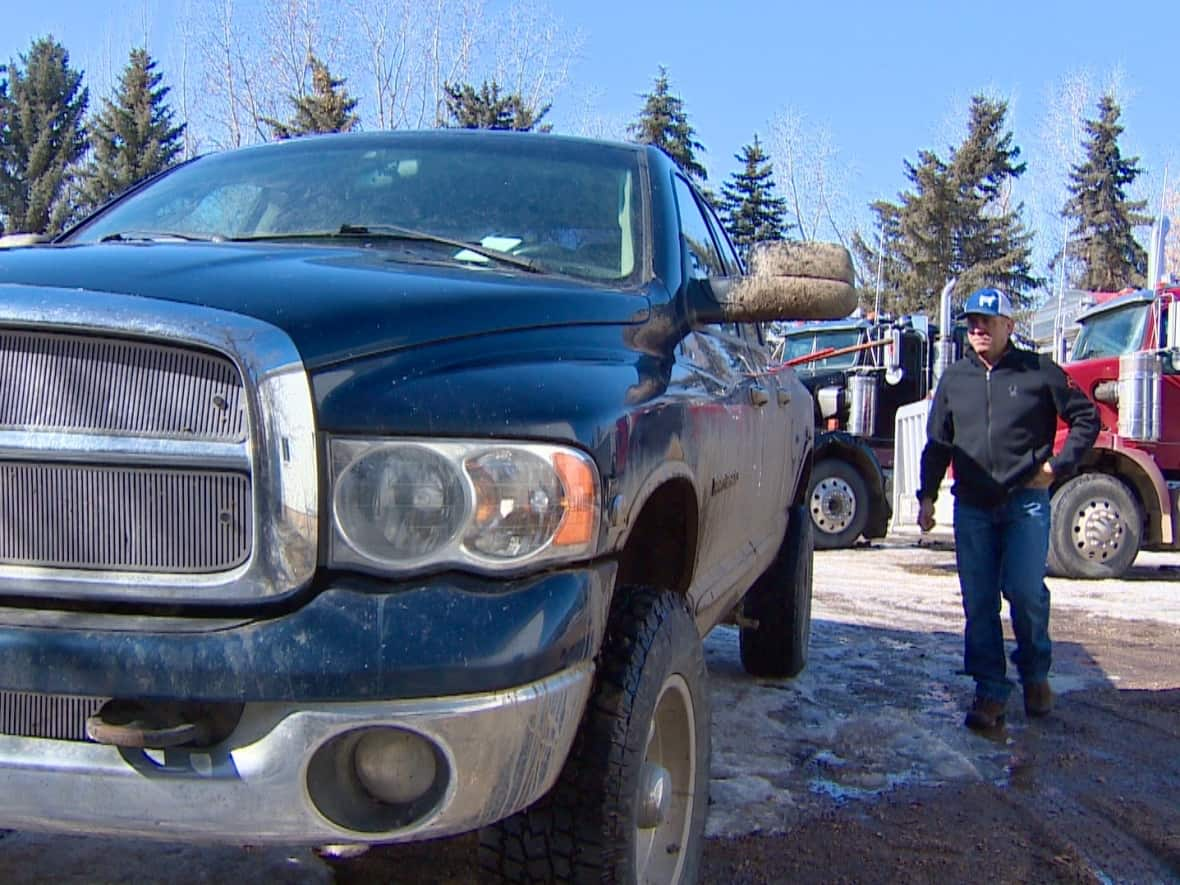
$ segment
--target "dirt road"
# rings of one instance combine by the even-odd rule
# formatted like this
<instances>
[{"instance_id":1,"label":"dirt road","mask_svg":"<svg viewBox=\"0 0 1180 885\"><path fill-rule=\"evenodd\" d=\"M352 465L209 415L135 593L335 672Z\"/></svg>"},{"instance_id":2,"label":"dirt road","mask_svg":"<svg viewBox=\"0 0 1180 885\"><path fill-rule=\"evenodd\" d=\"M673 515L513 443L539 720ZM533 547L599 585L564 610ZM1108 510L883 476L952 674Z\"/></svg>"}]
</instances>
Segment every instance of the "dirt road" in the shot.
<instances>
[{"instance_id":1,"label":"dirt road","mask_svg":"<svg viewBox=\"0 0 1180 885\"><path fill-rule=\"evenodd\" d=\"M1119 582L1052 582L1055 659L1052 681L1060 696L1057 712L1047 720L1029 723L1014 698L1005 732L987 739L969 732L960 723L972 686L960 673L961 618L951 549L896 540L871 549L817 554L813 639L809 667L796 681L752 680L740 671L735 630L720 627L706 645L715 701L711 801L703 881L732 883L795 882L1180 882L1180 583L1180 560L1145 555L1128 580ZM206 847L9 833L0 838L0 881L20 882L204 882L236 879L296 882L472 882L474 845L470 836L435 844L375 849L362 858L326 863L307 851Z\"/></svg>"}]
</instances>

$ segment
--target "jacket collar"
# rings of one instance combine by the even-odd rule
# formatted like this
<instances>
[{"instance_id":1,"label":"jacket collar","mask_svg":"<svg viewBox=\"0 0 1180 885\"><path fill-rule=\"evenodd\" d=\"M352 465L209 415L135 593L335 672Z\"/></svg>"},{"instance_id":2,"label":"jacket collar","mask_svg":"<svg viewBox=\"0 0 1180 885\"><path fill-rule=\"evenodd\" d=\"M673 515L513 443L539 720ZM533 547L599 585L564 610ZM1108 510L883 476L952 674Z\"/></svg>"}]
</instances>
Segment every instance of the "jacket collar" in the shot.
<instances>
[{"instance_id":1,"label":"jacket collar","mask_svg":"<svg viewBox=\"0 0 1180 885\"><path fill-rule=\"evenodd\" d=\"M983 370L987 371L989 367L967 342L966 345L967 357L972 363ZM1010 360L1015 350L1010 341L998 360L990 367L993 369L998 368Z\"/></svg>"}]
</instances>

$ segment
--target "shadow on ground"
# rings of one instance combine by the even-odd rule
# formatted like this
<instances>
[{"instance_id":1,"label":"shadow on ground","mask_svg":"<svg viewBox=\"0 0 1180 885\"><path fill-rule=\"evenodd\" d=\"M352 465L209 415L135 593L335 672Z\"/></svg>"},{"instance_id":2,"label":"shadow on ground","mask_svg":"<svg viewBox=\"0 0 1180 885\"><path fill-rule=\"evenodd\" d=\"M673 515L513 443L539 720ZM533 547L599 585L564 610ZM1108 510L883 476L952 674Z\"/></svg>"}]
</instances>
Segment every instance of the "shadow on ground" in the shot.
<instances>
[{"instance_id":1,"label":"shadow on ground","mask_svg":"<svg viewBox=\"0 0 1180 885\"><path fill-rule=\"evenodd\" d=\"M1014 696L1007 729L990 737L975 736L960 725L972 686L959 672L961 636L950 631L883 629L823 619L815 621L809 668L796 680L753 680L741 671L736 630L720 627L706 641L714 709L711 804L702 882L735 884L791 882L1180 882L1180 664L1176 656L1180 627L1057 613L1054 684L1062 694L1056 713L1046 721L1028 722ZM373 883L465 883L476 881L475 840L471 835L429 843L376 848L360 858L324 862L305 850L210 848L143 841L0 833L0 880L7 883L149 881L167 883L254 881Z\"/></svg>"}]
</instances>

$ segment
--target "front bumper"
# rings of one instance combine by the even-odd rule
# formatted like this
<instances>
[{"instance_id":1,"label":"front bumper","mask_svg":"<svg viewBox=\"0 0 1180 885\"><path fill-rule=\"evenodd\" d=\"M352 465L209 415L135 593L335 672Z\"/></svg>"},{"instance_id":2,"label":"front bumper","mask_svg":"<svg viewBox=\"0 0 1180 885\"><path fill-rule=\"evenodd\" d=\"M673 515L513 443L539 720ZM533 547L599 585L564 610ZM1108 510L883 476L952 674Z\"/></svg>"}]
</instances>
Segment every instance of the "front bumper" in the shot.
<instances>
[{"instance_id":1,"label":"front bumper","mask_svg":"<svg viewBox=\"0 0 1180 885\"><path fill-rule=\"evenodd\" d=\"M510 815L539 798L554 782L571 747L590 688L594 657L601 643L616 565L605 562L509 581L444 575L396 585L355 576L327 576L321 590L299 608L269 617L228 621L0 608L0 827L237 843L322 843L406 841L463 832ZM79 740L82 722L71 698L93 705L106 698L244 704L241 717L226 738L210 747L141 751ZM421 754L392 757L388 767L400 772L430 770L430 790L401 806L379 801L363 782L357 747L374 729L409 739L434 762L423 767Z\"/></svg>"},{"instance_id":2,"label":"front bumper","mask_svg":"<svg viewBox=\"0 0 1180 885\"><path fill-rule=\"evenodd\" d=\"M242 720L229 738L213 748L140 751L87 743L0 736L0 826L8 828L214 842L311 844L408 841L464 832L510 815L538 799L554 782L568 753L590 689L593 665L586 662L546 678L511 690L455 697L340 704L247 703ZM347 778L331 784L313 775L315 753L347 733L373 726L395 726L428 739L441 761L439 786L434 799L411 819L391 826L381 812L366 816L367 803L351 795ZM350 803L353 810L343 817L329 810Z\"/></svg>"},{"instance_id":3,"label":"front bumper","mask_svg":"<svg viewBox=\"0 0 1180 885\"><path fill-rule=\"evenodd\" d=\"M606 561L529 578L502 580L446 575L396 584L355 576L337 576L298 609L265 617L227 621L189 617L155 618L0 608L0 690L55 695L220 702L358 701L484 693L526 684L592 659L601 643L616 565Z\"/></svg>"}]
</instances>

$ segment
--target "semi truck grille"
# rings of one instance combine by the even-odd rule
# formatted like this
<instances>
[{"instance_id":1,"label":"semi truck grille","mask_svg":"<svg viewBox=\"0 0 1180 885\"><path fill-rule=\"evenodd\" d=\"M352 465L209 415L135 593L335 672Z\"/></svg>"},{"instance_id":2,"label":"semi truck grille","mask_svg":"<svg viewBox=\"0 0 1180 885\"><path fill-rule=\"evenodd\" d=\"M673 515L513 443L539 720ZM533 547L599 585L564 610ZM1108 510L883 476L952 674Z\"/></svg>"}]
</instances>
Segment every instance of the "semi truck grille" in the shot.
<instances>
[{"instance_id":1,"label":"semi truck grille","mask_svg":"<svg viewBox=\"0 0 1180 885\"><path fill-rule=\"evenodd\" d=\"M66 695L52 695L3 690L0 694L0 734L71 741L88 741L85 729L86 719L101 708L106 699Z\"/></svg>"},{"instance_id":2,"label":"semi truck grille","mask_svg":"<svg viewBox=\"0 0 1180 885\"><path fill-rule=\"evenodd\" d=\"M0 564L104 570L192 573L223 571L244 562L251 552L251 491L248 476L230 472L18 462L0 462Z\"/></svg>"},{"instance_id":3,"label":"semi truck grille","mask_svg":"<svg viewBox=\"0 0 1180 885\"><path fill-rule=\"evenodd\" d=\"M240 373L229 359L205 352L123 339L9 329L0 331L0 429L23 429L147 436L238 442L245 439L247 427Z\"/></svg>"}]
</instances>

